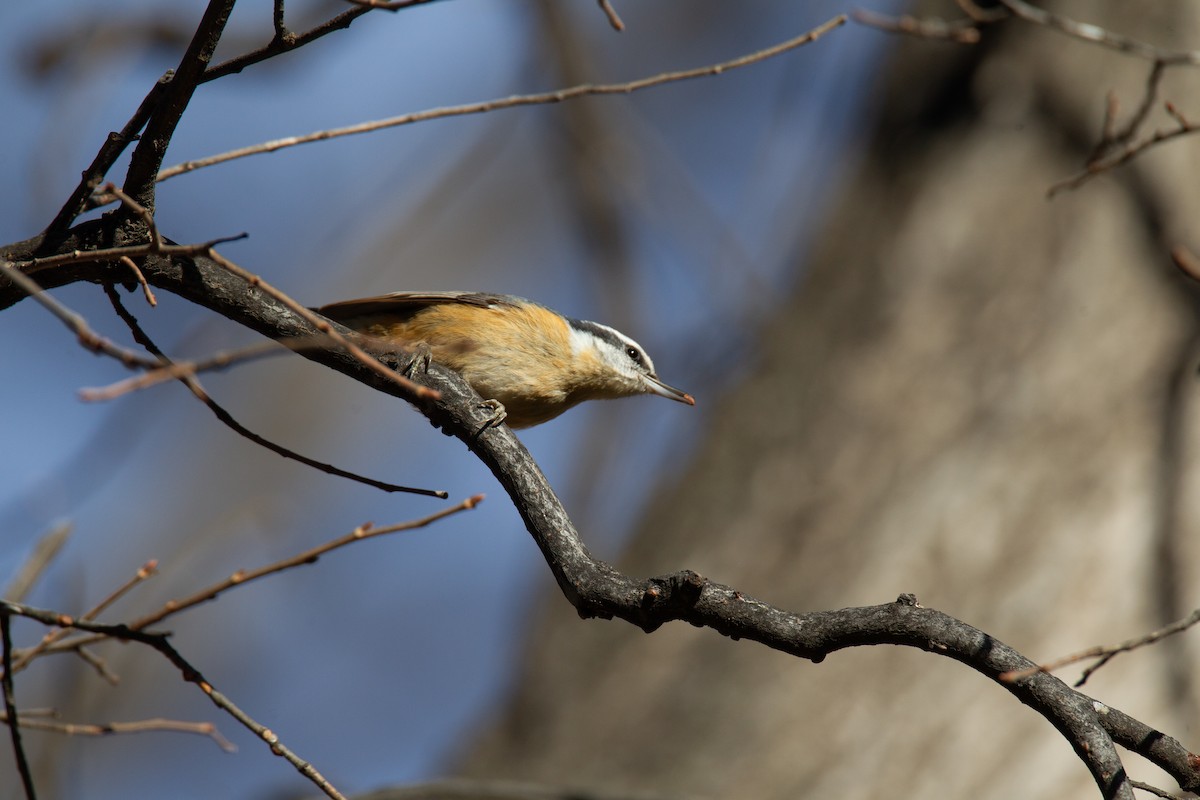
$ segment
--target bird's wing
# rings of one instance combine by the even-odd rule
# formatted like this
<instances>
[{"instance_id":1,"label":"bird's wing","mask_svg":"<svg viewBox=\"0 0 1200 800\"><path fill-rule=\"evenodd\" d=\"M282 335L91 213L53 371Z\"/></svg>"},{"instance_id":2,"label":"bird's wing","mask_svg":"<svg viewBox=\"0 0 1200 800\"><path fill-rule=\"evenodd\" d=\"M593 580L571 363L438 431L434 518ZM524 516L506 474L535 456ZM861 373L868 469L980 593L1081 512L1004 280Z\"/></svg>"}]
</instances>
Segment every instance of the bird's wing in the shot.
<instances>
[{"instance_id":1,"label":"bird's wing","mask_svg":"<svg viewBox=\"0 0 1200 800\"><path fill-rule=\"evenodd\" d=\"M480 307L503 306L516 306L526 301L511 295L456 291L434 292L398 292L372 297L339 302L316 308L316 312L335 320L343 320L361 316L386 313L401 316L409 316L427 307L443 304L466 304Z\"/></svg>"}]
</instances>

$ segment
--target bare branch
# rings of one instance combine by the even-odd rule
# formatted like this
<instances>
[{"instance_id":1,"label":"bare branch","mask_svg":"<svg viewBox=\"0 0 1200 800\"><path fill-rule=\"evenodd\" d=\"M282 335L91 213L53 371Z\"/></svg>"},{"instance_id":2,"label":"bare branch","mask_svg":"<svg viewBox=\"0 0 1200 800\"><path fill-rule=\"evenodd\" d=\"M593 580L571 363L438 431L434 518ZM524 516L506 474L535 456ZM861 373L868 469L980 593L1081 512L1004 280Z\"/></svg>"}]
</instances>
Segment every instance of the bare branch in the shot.
<instances>
[{"instance_id":1,"label":"bare branch","mask_svg":"<svg viewBox=\"0 0 1200 800\"><path fill-rule=\"evenodd\" d=\"M1146 139L1129 144L1123 148L1100 159L1088 163L1084 170L1052 185L1047 191L1047 196L1052 197L1062 190L1077 188L1098 175L1112 170L1129 162L1147 150L1173 140L1194 134L1200 130L1200 126L1189 121L1169 102L1165 107L1178 124L1177 128L1167 131L1157 131Z\"/></svg>"},{"instance_id":2,"label":"bare branch","mask_svg":"<svg viewBox=\"0 0 1200 800\"><path fill-rule=\"evenodd\" d=\"M1096 663L1088 667L1073 686L1081 687L1093 673L1121 653L1128 652L1157 642L1165 638L1185 631L1200 622L1200 609L1196 609L1186 617L1147 634L1129 639L1115 645L1094 647L1020 671L1002 674L999 678L1003 681L1013 681L1028 677L1036 672L1050 672L1084 660L1097 659Z\"/></svg>"},{"instance_id":3,"label":"bare branch","mask_svg":"<svg viewBox=\"0 0 1200 800\"><path fill-rule=\"evenodd\" d=\"M290 351L288 345L280 342L267 342L232 351L221 351L202 361L176 361L168 359L158 367L129 378L101 387L86 387L79 390L80 398L88 402L100 402L109 401L129 393L150 388L165 382L199 374L207 371L222 370L237 364ZM296 342L297 349L305 345Z\"/></svg>"},{"instance_id":4,"label":"bare branch","mask_svg":"<svg viewBox=\"0 0 1200 800\"><path fill-rule=\"evenodd\" d=\"M191 722L161 718L155 718L125 722L89 723L73 723L31 718L29 711L24 711L19 722L22 728L55 732L73 736L103 736L163 731L193 734L207 737L225 752L232 753L237 751L237 747L220 733L216 726L209 722Z\"/></svg>"},{"instance_id":5,"label":"bare branch","mask_svg":"<svg viewBox=\"0 0 1200 800\"><path fill-rule=\"evenodd\" d=\"M239 73L245 68L306 45L330 33L348 28L354 20L372 9L364 7L350 9L303 33L298 34L289 32L283 24L282 4L279 0L275 0L274 15L275 36L269 44L257 50L230 59L215 66L209 67L201 77L201 84L232 74Z\"/></svg>"},{"instance_id":6,"label":"bare branch","mask_svg":"<svg viewBox=\"0 0 1200 800\"><path fill-rule=\"evenodd\" d=\"M178 124L204 74L223 32L225 26L236 0L210 0L188 47L168 84L162 90L161 95L146 123L144 134L132 153L124 184L125 191L148 209L153 210L155 198L155 176L161 167L163 159Z\"/></svg>"},{"instance_id":7,"label":"bare branch","mask_svg":"<svg viewBox=\"0 0 1200 800\"><path fill-rule=\"evenodd\" d=\"M390 11L398 11L415 6L428 4L437 0L344 0L354 5L375 9Z\"/></svg>"},{"instance_id":8,"label":"bare branch","mask_svg":"<svg viewBox=\"0 0 1200 800\"><path fill-rule=\"evenodd\" d=\"M617 12L609 0L598 0L598 4L605 15L611 27L616 31L620 32L624 30L625 26Z\"/></svg>"},{"instance_id":9,"label":"bare branch","mask_svg":"<svg viewBox=\"0 0 1200 800\"><path fill-rule=\"evenodd\" d=\"M628 82L611 84L585 84L543 93L516 96L455 106L444 107L297 136L274 140L179 164L162 170L156 180L164 181L181 174L242 158L314 142L354 135L436 119L477 114L515 107L550 104L590 95L626 94L665 84L720 74L724 72L761 62L812 42L845 23L846 17L842 14L802 35L777 45L727 61L699 68L665 73Z\"/></svg>"},{"instance_id":10,"label":"bare branch","mask_svg":"<svg viewBox=\"0 0 1200 800\"><path fill-rule=\"evenodd\" d=\"M977 21L970 18L965 18L948 21L935 17L922 18L909 15L891 16L857 8L852 14L853 19L858 23L887 32L905 34L930 39L940 39L962 44L977 44L981 37Z\"/></svg>"}]
</instances>

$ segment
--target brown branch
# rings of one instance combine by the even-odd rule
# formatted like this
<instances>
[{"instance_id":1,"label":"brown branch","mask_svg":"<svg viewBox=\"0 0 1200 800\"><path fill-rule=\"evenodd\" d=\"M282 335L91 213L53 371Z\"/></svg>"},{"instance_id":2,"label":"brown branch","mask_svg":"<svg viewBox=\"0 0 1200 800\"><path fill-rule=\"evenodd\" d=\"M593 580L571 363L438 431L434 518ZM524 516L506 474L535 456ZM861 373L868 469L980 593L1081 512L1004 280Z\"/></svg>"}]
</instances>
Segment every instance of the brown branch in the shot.
<instances>
[{"instance_id":1,"label":"brown branch","mask_svg":"<svg viewBox=\"0 0 1200 800\"><path fill-rule=\"evenodd\" d=\"M605 15L611 27L616 31L620 32L624 30L625 26L622 20L609 0L598 0L598 4Z\"/></svg>"},{"instance_id":2,"label":"brown branch","mask_svg":"<svg viewBox=\"0 0 1200 800\"><path fill-rule=\"evenodd\" d=\"M950 41L955 43L972 45L978 43L981 38L978 22L970 17L948 21L935 17L918 17L910 15L890 16L863 9L855 9L851 16L858 23L887 32L904 34L929 39Z\"/></svg>"},{"instance_id":3,"label":"brown branch","mask_svg":"<svg viewBox=\"0 0 1200 800\"><path fill-rule=\"evenodd\" d=\"M389 11L398 11L415 6L428 4L437 0L344 0L356 6Z\"/></svg>"},{"instance_id":4,"label":"brown branch","mask_svg":"<svg viewBox=\"0 0 1200 800\"><path fill-rule=\"evenodd\" d=\"M72 736L93 736L100 737L113 735L163 731L193 734L207 737L225 752L231 753L236 752L237 747L220 733L214 724L207 722L191 722L161 718L155 718L125 722L91 723L71 723L32 718L27 710L22 715L19 723L22 728L60 733Z\"/></svg>"},{"instance_id":5,"label":"brown branch","mask_svg":"<svg viewBox=\"0 0 1200 800\"><path fill-rule=\"evenodd\" d=\"M147 121L143 135L131 156L124 183L124 191L152 212L155 204L155 177L160 168L176 128L204 74L219 41L236 0L210 0L192 38L171 79L164 88Z\"/></svg>"},{"instance_id":6,"label":"brown branch","mask_svg":"<svg viewBox=\"0 0 1200 800\"><path fill-rule=\"evenodd\" d=\"M1150 645L1170 636L1186 631L1200 622L1200 609L1196 609L1186 617L1147 634L1129 639L1115 645L1094 647L1022 670L999 675L1001 681L1019 680L1038 672L1050 672L1084 660L1097 659L1096 663L1087 667L1074 686L1081 687L1094 672L1105 665L1117 655Z\"/></svg>"},{"instance_id":7,"label":"brown branch","mask_svg":"<svg viewBox=\"0 0 1200 800\"><path fill-rule=\"evenodd\" d=\"M305 135L274 140L179 164L162 170L156 180L163 181L184 173L245 157L272 152L290 147L436 119L477 114L515 107L551 104L589 95L626 94L670 83L710 76L758 63L810 43L845 23L846 17L842 14L800 36L777 45L723 62L698 68L660 74L627 82L610 84L585 84L543 93L513 96L468 104L430 109L381 120L366 122L340 128L324 130Z\"/></svg>"},{"instance_id":8,"label":"brown branch","mask_svg":"<svg viewBox=\"0 0 1200 800\"><path fill-rule=\"evenodd\" d=\"M168 359L157 367L132 377L101 387L85 387L79 390L79 397L86 402L106 402L136 391L144 390L171 380L175 380L209 371L225 369L233 365L287 352L292 348L281 342L267 342L231 351L220 351L208 358L200 361L177 361Z\"/></svg>"},{"instance_id":9,"label":"brown branch","mask_svg":"<svg viewBox=\"0 0 1200 800\"><path fill-rule=\"evenodd\" d=\"M484 499L484 495L474 495L451 507L419 519L376 528L370 523L363 524L342 536L285 559L251 570L238 570L225 579L184 598L169 601L157 611L138 619L129 625L136 630L142 630L182 611L216 599L223 593L233 588L273 574L303 565L316 563L321 556L356 542L386 535L423 528L452 515L475 508Z\"/></svg>"},{"instance_id":10,"label":"brown branch","mask_svg":"<svg viewBox=\"0 0 1200 800\"><path fill-rule=\"evenodd\" d=\"M345 11L306 32L298 34L289 32L283 24L282 4L276 0L273 16L275 35L271 42L259 49L230 59L217 65L208 68L201 77L201 84L232 74L238 73L250 66L299 48L336 31L347 29L354 20L371 10L367 8L356 8Z\"/></svg>"},{"instance_id":11,"label":"brown branch","mask_svg":"<svg viewBox=\"0 0 1200 800\"><path fill-rule=\"evenodd\" d=\"M1168 131L1157 131L1146 139L1132 143L1117 151L1098 160L1088 163L1084 170L1052 185L1047 191L1047 196L1052 197L1062 190L1077 188L1098 175L1110 171L1127 163L1147 150L1170 141L1197 133L1200 129L1200 125L1192 123L1182 116L1174 106L1168 103L1167 110L1179 125L1176 129Z\"/></svg>"},{"instance_id":12,"label":"brown branch","mask_svg":"<svg viewBox=\"0 0 1200 800\"><path fill-rule=\"evenodd\" d=\"M140 269L132 259L127 256L123 256L118 260L130 269L142 289L148 304L152 307L157 307L157 300L154 294Z\"/></svg>"},{"instance_id":13,"label":"brown branch","mask_svg":"<svg viewBox=\"0 0 1200 800\"><path fill-rule=\"evenodd\" d=\"M1167 800L1183 800L1177 796L1152 785L1141 781L1132 780L1130 783L1136 789L1144 791L1157 797L1164 798Z\"/></svg>"}]
</instances>

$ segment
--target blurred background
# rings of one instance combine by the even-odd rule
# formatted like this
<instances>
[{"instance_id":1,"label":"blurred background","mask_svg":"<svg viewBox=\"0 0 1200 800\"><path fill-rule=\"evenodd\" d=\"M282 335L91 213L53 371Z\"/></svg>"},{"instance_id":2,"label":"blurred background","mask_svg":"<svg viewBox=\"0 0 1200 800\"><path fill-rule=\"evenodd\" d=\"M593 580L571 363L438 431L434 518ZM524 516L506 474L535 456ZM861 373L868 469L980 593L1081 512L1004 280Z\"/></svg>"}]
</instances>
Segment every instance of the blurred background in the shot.
<instances>
[{"instance_id":1,"label":"blurred background","mask_svg":"<svg viewBox=\"0 0 1200 800\"><path fill-rule=\"evenodd\" d=\"M1166 257L1177 243L1197 248L1196 144L1186 139L1152 151L1129 167L1048 201L1047 187L1079 169L1099 134L1109 90L1126 118L1138 104L1151 65L1017 21L989 29L976 47L895 37L852 23L789 55L727 74L638 93L426 123L231 162L161 184L158 225L181 243L249 232L222 253L311 305L407 288L512 292L621 329L646 346L664 379L696 395L696 409L647 398L586 405L522 435L595 553L637 576L690 568L792 611L874 604L906 591L1042 660L1154 629L1195 607L1195 294ZM441 436L408 407L298 358L282 357L202 378L210 393L248 428L315 458L393 482L489 496L481 507L423 530L361 543L304 568L243 587L169 622L175 644L212 682L348 793L461 774L656 797L1093 797L1096 789L1068 746L1046 723L970 670L920 652L875 647L840 653L818 666L680 625L647 636L622 623L582 622L561 595L501 489L457 441ZM76 390L125 378L118 364L89 355L45 311L26 301L1 313L0 582L17 572L41 534L66 520L74 533L28 601L71 613L87 609L154 557L161 572L104 617L119 622L221 579L331 539L368 520L381 525L434 513L444 501L383 493L282 460L228 431L181 386L167 385L99 405L80 402ZM271 139L434 107L699 66L776 44L853 7L837 2L734 4L670 0L616 6L628 27L616 34L593 3L471 1L365 15L347 31L200 88L172 144L168 165ZM0 101L8 109L0 240L31 237L49 221L108 132L121 127L155 79L176 63L203 5L113 1L102 8L65 1L0 10ZM45 797L301 798L311 787L146 649L108 644L99 652L122 682L113 688L75 658L43 659L17 679L22 706L57 708L66 721L212 720L240 750L231 756L200 737L165 733L89 738L30 732L26 737ZM1185 637L1115 661L1087 684L1094 695L1185 741L1196 737L1195 647ZM162 292L154 310L133 293L125 302L171 355L194 358L256 341L253 334ZM1181 0L1135 10L1116 2L1057 2L1055 9L1171 49L1200 48L1199 12ZM272 31L268 4L240 4L216 60L262 46ZM98 286L72 285L55 293L110 338L129 341ZM302 31L345 7L319 1L288 4L288 26ZM1188 111L1197 76L1175 69L1160 92ZM18 797L11 758L0 758L0 797ZM915 11L957 17L955 3L925 2ZM1134 777L1171 784L1131 756ZM31 644L42 631L18 623L18 643ZM877 0L872 10L898 14L906 4Z\"/></svg>"}]
</instances>

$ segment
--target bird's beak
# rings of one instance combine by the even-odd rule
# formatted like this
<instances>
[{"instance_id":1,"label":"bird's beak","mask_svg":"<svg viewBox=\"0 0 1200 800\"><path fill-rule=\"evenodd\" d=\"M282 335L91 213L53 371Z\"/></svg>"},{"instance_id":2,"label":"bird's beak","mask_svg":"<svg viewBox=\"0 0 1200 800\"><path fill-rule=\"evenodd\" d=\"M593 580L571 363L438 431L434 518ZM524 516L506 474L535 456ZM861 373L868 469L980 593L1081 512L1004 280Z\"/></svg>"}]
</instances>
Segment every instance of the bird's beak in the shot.
<instances>
[{"instance_id":1,"label":"bird's beak","mask_svg":"<svg viewBox=\"0 0 1200 800\"><path fill-rule=\"evenodd\" d=\"M645 375L645 379L648 392L690 405L695 405L695 399L689 394L666 384L654 375Z\"/></svg>"}]
</instances>

